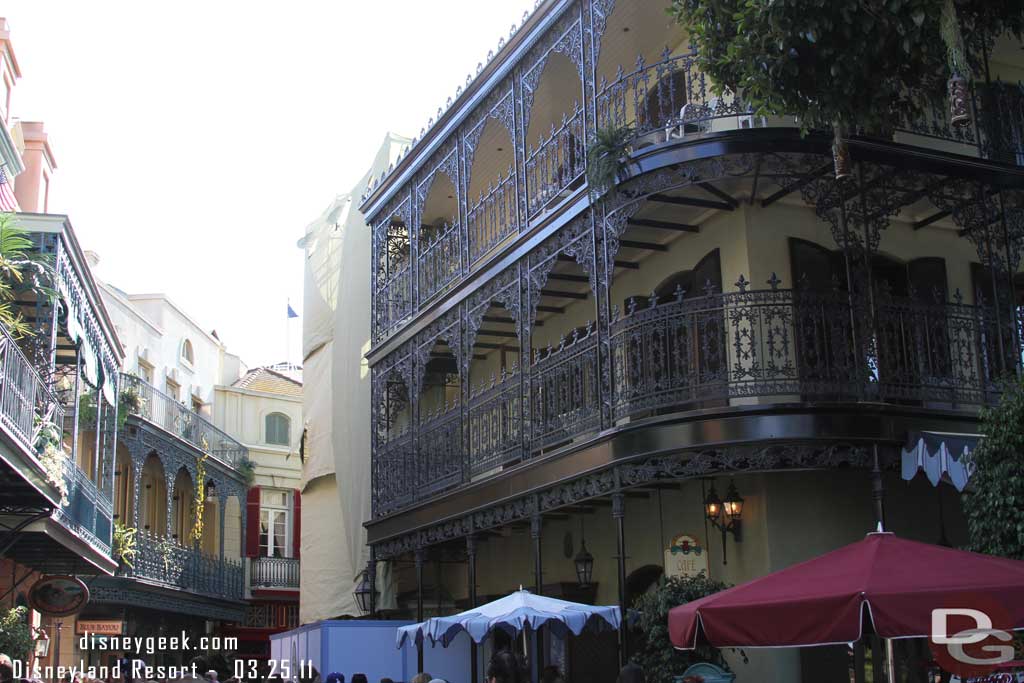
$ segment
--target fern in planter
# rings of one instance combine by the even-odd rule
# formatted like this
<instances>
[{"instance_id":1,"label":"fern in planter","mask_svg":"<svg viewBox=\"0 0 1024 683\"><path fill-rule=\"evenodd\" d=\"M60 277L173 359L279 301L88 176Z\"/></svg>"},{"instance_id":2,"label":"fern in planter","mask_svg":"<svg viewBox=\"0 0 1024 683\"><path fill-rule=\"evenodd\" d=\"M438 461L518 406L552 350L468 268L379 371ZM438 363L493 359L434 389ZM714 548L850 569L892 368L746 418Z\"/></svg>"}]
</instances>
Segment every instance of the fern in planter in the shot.
<instances>
[{"instance_id":1,"label":"fern in planter","mask_svg":"<svg viewBox=\"0 0 1024 683\"><path fill-rule=\"evenodd\" d=\"M608 126L597 131L587 151L587 178L590 189L595 194L614 189L617 179L624 173L628 166L629 146L634 136L633 126Z\"/></svg>"}]
</instances>

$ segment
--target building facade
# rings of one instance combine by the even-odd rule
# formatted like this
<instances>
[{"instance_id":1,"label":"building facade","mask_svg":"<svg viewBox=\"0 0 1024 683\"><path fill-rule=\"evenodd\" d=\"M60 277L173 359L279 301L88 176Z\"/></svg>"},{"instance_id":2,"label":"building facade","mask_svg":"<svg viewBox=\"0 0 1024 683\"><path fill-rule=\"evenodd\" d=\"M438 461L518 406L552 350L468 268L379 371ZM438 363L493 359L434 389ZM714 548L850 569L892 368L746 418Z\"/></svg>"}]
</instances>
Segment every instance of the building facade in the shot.
<instances>
[{"instance_id":1,"label":"building facade","mask_svg":"<svg viewBox=\"0 0 1024 683\"><path fill-rule=\"evenodd\" d=\"M230 631L239 639L239 656L269 658L269 635L299 626L299 612L301 513L302 499L300 487L302 460L303 393L301 368L285 364L249 369L232 383L216 386L214 405L214 421L245 445L255 469L254 482L247 495L246 510L248 534L245 543L248 602L245 619Z\"/></svg>"},{"instance_id":2,"label":"building facade","mask_svg":"<svg viewBox=\"0 0 1024 683\"><path fill-rule=\"evenodd\" d=\"M626 607L672 564L673 539L688 537L702 549L712 578L739 583L855 540L881 523L902 536L932 541L965 542L957 471L942 472L936 486L916 473L919 446L978 434L978 409L999 400L999 381L1021 363L1017 284L1024 223L1020 46L1002 39L984 47L985 77L975 84L972 124L952 129L943 110L921 121L903 122L891 137L852 136L853 178L835 181L830 132L802 135L793 119L756 117L738 97L715 95L682 31L666 17L662 4L628 0L544 0L396 162L371 186L359 206L369 227L371 345L365 356L371 378L372 514L366 525L372 560L392 566L399 614L418 619L463 609L523 585L546 594ZM616 659L629 657L631 634L626 626L615 641L546 642L543 655L579 680L614 680ZM733 666L743 679L813 680L838 662L816 653L755 652ZM627 169L607 193L587 186L587 143L602 129L631 127ZM584 543L594 559L593 578L580 586L574 562Z\"/></svg>"}]
</instances>

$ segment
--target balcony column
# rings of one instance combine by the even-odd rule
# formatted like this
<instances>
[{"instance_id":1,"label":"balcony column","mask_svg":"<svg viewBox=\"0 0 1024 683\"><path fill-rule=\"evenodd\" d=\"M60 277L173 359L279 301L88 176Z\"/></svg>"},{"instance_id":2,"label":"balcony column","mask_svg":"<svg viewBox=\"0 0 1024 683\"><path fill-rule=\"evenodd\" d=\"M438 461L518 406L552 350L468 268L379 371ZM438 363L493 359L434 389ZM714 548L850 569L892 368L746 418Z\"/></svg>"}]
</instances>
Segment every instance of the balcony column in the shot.
<instances>
[{"instance_id":1,"label":"balcony column","mask_svg":"<svg viewBox=\"0 0 1024 683\"><path fill-rule=\"evenodd\" d=\"M75 379L72 403L72 408L74 411L74 421L72 433L71 459L77 463L77 456L79 437L80 413L79 406L81 383L82 362L81 359L81 346L80 342L76 348L75 360L76 359Z\"/></svg>"},{"instance_id":2,"label":"balcony column","mask_svg":"<svg viewBox=\"0 0 1024 683\"><path fill-rule=\"evenodd\" d=\"M1011 241L1006 219L1006 206L1004 194L1001 190L999 194L1001 227L1007 271L1007 276L1009 291L1010 318L1014 351L1013 356L1015 360L1014 367L1016 374L1020 375L1022 371L1020 358L1022 349L1019 326L1015 323L1017 317L1014 275L1018 264L1014 263L1011 253Z\"/></svg>"},{"instance_id":3,"label":"balcony column","mask_svg":"<svg viewBox=\"0 0 1024 683\"><path fill-rule=\"evenodd\" d=\"M417 548L414 556L417 587L416 623L422 623L424 620L423 571L426 552L426 548ZM424 655L422 642L417 644L417 673L423 672L424 666Z\"/></svg>"},{"instance_id":4,"label":"balcony column","mask_svg":"<svg viewBox=\"0 0 1024 683\"><path fill-rule=\"evenodd\" d=\"M144 459L138 448L129 446L130 464L132 471L132 483L133 487L130 494L132 498L132 515L131 526L136 529L139 529L140 523L140 503L141 481Z\"/></svg>"},{"instance_id":5,"label":"balcony column","mask_svg":"<svg viewBox=\"0 0 1024 683\"><path fill-rule=\"evenodd\" d=\"M476 571L477 549L477 537L471 533L466 538L467 562L467 574L469 609L472 610L477 607L477 584ZM471 641L470 646L471 672L471 681L478 681L478 663L477 659L478 649L477 645Z\"/></svg>"},{"instance_id":6,"label":"balcony column","mask_svg":"<svg viewBox=\"0 0 1024 683\"><path fill-rule=\"evenodd\" d=\"M166 466L164 470L165 482L165 530L164 537L170 540L173 536L173 508L174 480L169 478L168 470ZM174 472L174 479L177 476L177 472Z\"/></svg>"},{"instance_id":7,"label":"balcony column","mask_svg":"<svg viewBox=\"0 0 1024 683\"><path fill-rule=\"evenodd\" d=\"M618 595L621 621L620 632L619 665L623 667L629 659L629 645L627 621L626 588L626 570L625 565L626 555L624 522L625 510L625 496L620 490L612 495L612 516L616 523L617 542Z\"/></svg>"},{"instance_id":8,"label":"balcony column","mask_svg":"<svg viewBox=\"0 0 1024 683\"><path fill-rule=\"evenodd\" d=\"M225 530L227 496L218 495L218 528L219 566L218 571L220 579L220 584L223 590L225 583L225 546L224 542Z\"/></svg>"},{"instance_id":9,"label":"balcony column","mask_svg":"<svg viewBox=\"0 0 1024 683\"><path fill-rule=\"evenodd\" d=\"M96 392L96 409L95 440L92 466L89 475L92 481L100 486L100 467L102 455L102 427L105 408L104 401L101 388L97 387Z\"/></svg>"},{"instance_id":10,"label":"balcony column","mask_svg":"<svg viewBox=\"0 0 1024 683\"><path fill-rule=\"evenodd\" d=\"M542 532L543 518L539 513L531 517L531 526L530 531L533 542L535 585L535 594L539 596L543 594L542 549ZM541 670L545 664L543 642L543 638L539 632L534 632L536 660L537 664L536 670Z\"/></svg>"}]
</instances>

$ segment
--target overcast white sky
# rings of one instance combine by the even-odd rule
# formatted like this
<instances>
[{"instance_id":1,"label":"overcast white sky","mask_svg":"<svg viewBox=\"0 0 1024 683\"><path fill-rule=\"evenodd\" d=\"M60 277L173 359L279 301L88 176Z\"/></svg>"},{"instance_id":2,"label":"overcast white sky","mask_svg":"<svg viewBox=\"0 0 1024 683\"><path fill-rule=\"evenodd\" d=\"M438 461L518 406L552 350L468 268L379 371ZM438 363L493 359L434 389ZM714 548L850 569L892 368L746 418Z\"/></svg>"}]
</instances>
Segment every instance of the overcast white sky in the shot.
<instances>
[{"instance_id":1,"label":"overcast white sky","mask_svg":"<svg viewBox=\"0 0 1024 683\"><path fill-rule=\"evenodd\" d=\"M286 300L301 313L303 257L295 242L337 193L348 190L365 171L387 130L415 136L440 106L533 5L533 0L288 0L178 0L172 2L37 0L10 0L2 4L23 76L14 93L12 112L21 119L45 121L58 163L49 210L69 214L83 247L100 253L99 276L128 292L165 292L251 365L274 363L285 356ZM300 360L300 325L292 326L291 359Z\"/></svg>"}]
</instances>

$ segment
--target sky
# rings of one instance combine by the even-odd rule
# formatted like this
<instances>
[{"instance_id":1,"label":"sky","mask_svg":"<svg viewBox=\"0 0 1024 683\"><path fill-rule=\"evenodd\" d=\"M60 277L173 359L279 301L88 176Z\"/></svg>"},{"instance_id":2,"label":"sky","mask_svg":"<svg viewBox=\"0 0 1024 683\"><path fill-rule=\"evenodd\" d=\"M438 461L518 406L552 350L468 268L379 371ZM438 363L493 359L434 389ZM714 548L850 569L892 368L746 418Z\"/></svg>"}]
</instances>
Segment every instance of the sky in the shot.
<instances>
[{"instance_id":1,"label":"sky","mask_svg":"<svg viewBox=\"0 0 1024 683\"><path fill-rule=\"evenodd\" d=\"M22 74L12 97L12 114L24 120L44 120L58 165L51 190L50 212L68 214L83 248L99 254L98 277L130 293L163 292L252 366L288 359L301 363L301 320L287 324L287 301L302 315L303 253L295 244L336 194L348 191L365 172L387 131L415 137L454 91L533 5L533 0L288 0L183 0L156 2L121 0L9 0L2 5Z\"/></svg>"}]
</instances>

